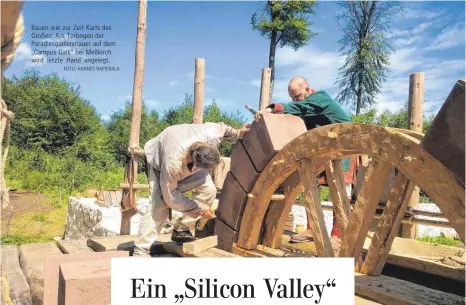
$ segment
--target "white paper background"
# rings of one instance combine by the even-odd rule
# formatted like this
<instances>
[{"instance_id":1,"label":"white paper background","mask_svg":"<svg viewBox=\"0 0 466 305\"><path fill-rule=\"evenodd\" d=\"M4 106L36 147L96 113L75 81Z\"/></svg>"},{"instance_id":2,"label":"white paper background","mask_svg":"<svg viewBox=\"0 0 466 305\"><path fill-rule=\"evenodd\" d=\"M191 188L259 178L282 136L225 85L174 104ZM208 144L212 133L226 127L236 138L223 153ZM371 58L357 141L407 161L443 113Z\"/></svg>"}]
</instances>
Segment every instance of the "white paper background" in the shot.
<instances>
[{"instance_id":1,"label":"white paper background","mask_svg":"<svg viewBox=\"0 0 466 305\"><path fill-rule=\"evenodd\" d=\"M228 304L339 304L354 304L354 259L350 258L137 258L112 258L111 283L112 305L127 304L180 304L185 305ZM205 284L205 278L210 278L212 284L215 277L219 292L221 284L234 285L253 284L255 298L204 298L199 298L199 289L197 285L201 278ZM284 284L290 289L290 278L300 278L302 285L313 284L313 291L308 292L309 298L277 298L276 293L271 299L264 278L271 278L272 287L275 282L273 278L279 278L275 290L278 291L278 284ZM146 284L151 279L153 284L164 284L166 288L166 298L131 298L133 293L133 286L131 278L144 278ZM189 278L196 279L197 298L186 298L192 296L194 292L185 287L185 281ZM324 287L320 301L315 286L316 284L323 285L335 279L336 287ZM174 298L178 294L184 294L184 300ZM297 282L295 282L295 296L297 292ZM137 295L142 295L141 291L137 290ZM211 297L214 291L211 285Z\"/></svg>"}]
</instances>

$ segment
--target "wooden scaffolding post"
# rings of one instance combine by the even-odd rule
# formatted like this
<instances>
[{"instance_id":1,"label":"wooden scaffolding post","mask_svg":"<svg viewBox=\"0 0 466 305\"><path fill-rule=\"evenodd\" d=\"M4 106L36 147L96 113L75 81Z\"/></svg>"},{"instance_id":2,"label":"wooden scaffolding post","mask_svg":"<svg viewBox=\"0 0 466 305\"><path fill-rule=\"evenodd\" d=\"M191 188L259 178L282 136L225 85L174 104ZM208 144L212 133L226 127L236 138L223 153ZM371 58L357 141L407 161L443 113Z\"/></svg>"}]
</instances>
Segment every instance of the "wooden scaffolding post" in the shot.
<instances>
[{"instance_id":1,"label":"wooden scaffolding post","mask_svg":"<svg viewBox=\"0 0 466 305\"><path fill-rule=\"evenodd\" d=\"M129 186L123 189L122 200L120 204L120 208L122 213L122 218L120 230L120 235L129 235L131 230L131 217L137 213L136 194L136 188L132 187L137 183L137 174L139 155L140 150L139 143L142 103L143 74L144 70L144 54L145 48L146 26L147 0L139 0L138 11L137 37L136 46L135 65L134 80L132 102L132 113L129 144L128 148L130 156L125 169L125 183Z\"/></svg>"},{"instance_id":2,"label":"wooden scaffolding post","mask_svg":"<svg viewBox=\"0 0 466 305\"><path fill-rule=\"evenodd\" d=\"M194 92L194 103L193 124L202 124L203 122L204 95L204 89L205 67L205 60L202 58L195 58L195 69Z\"/></svg>"},{"instance_id":3,"label":"wooden scaffolding post","mask_svg":"<svg viewBox=\"0 0 466 305\"><path fill-rule=\"evenodd\" d=\"M413 131L422 133L423 123L423 111L424 89L424 73L420 72L417 72L410 75L409 91L408 110L408 128ZM414 239L417 238L417 225L407 224L402 224L402 237ZM419 199L419 195L420 189L416 186L412 194L409 204L410 207L414 208L418 208Z\"/></svg>"},{"instance_id":4,"label":"wooden scaffolding post","mask_svg":"<svg viewBox=\"0 0 466 305\"><path fill-rule=\"evenodd\" d=\"M271 76L271 69L269 68L264 68L262 71L261 85L260 98L259 110L265 109L270 103L270 96Z\"/></svg>"}]
</instances>

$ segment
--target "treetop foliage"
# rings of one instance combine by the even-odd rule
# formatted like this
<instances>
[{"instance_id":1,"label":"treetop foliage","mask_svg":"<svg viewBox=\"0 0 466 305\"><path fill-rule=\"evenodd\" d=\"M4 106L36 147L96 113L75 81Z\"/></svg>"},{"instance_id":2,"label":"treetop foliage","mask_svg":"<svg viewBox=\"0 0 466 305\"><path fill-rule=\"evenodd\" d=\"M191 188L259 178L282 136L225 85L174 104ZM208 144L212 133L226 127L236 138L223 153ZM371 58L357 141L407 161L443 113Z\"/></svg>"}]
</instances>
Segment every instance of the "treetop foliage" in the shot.
<instances>
[{"instance_id":1,"label":"treetop foliage","mask_svg":"<svg viewBox=\"0 0 466 305\"><path fill-rule=\"evenodd\" d=\"M390 26L395 16L403 10L402 4L397 1L346 1L338 3L343 8L336 16L337 22L344 35L339 41L341 55L346 57L344 65L340 69L339 76L336 82L341 89L337 98L340 103L349 103L358 115L362 109L370 108L374 103L389 70L388 66L390 55L394 50L388 42L386 34L390 31Z\"/></svg>"},{"instance_id":2,"label":"treetop foliage","mask_svg":"<svg viewBox=\"0 0 466 305\"><path fill-rule=\"evenodd\" d=\"M276 42L280 47L289 46L296 50L302 47L316 34L310 30L310 26L314 23L308 19L307 15L314 14L314 7L317 1L268 1L259 17L257 13L252 14L251 22L253 29L257 30L264 36L270 39L273 32L277 33Z\"/></svg>"}]
</instances>

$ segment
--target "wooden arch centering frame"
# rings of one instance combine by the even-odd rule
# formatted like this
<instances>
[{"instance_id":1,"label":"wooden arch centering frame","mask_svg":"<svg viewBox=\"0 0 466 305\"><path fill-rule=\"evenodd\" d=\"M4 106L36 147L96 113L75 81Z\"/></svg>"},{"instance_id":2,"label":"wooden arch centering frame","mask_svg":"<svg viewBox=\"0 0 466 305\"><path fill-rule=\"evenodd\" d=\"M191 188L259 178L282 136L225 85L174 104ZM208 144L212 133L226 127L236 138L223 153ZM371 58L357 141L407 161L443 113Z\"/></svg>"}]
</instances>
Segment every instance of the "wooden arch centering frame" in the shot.
<instances>
[{"instance_id":1,"label":"wooden arch centering frame","mask_svg":"<svg viewBox=\"0 0 466 305\"><path fill-rule=\"evenodd\" d=\"M376 256L386 241L394 238L394 223L401 223L403 213L398 213L402 206L406 208L411 193L415 185L420 187L440 208L463 242L465 241L465 190L448 169L419 146L424 135L407 130L355 123L339 123L316 128L305 133L290 142L277 153L260 175L252 190L244 211L236 246L245 249L256 249L263 229L263 243L270 246L276 244L281 236L286 218L299 191L303 189L308 203L308 216L313 227L315 243L318 256L334 256L323 221L323 216L314 176L326 169L327 174L339 174L335 171L338 160L356 155L370 155L375 162L371 162L360 194L353 211L345 200L338 200L340 185L336 184L329 185L333 202L337 201L337 211L344 215L342 243L339 256L359 258L368 230L389 175L389 171L396 167L398 171L386 208L375 233L375 239L366 259ZM283 184L286 198L279 204L270 203L272 196L278 187Z\"/></svg>"}]
</instances>

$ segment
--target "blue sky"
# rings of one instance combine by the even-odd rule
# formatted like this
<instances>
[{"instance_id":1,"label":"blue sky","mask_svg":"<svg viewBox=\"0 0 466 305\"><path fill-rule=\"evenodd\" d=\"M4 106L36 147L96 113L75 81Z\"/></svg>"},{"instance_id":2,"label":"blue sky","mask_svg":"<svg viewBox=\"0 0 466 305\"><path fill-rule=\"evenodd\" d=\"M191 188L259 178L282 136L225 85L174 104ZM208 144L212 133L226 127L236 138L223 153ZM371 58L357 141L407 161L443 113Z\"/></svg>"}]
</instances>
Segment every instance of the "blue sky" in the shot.
<instances>
[{"instance_id":1,"label":"blue sky","mask_svg":"<svg viewBox=\"0 0 466 305\"><path fill-rule=\"evenodd\" d=\"M193 94L195 57L203 57L206 62L205 97L206 105L214 98L223 110L229 112L241 111L247 120L253 118L243 106L248 103L257 109L259 103L261 70L268 66L269 41L253 30L250 24L251 15L263 8L265 2L169 2L149 1L148 6L143 97L149 108L163 113L167 109L183 102L185 93ZM81 86L82 96L91 102L103 118L123 107L126 100L131 100L133 85L138 3L134 1L126 2L49 2L27 1L24 6L25 34L23 42L18 49L15 60L6 72L4 76L21 75L24 69L36 68L43 73L57 72L61 76ZM436 113L458 79L465 78L465 2L405 2L406 8L405 14L394 20L390 40L396 52L391 57L390 72L377 101L377 109L397 110L402 107L408 97L409 75L414 72L425 72L425 113ZM337 41L342 37L334 16L339 8L334 2L321 2L316 5L316 14L312 16L312 30L319 33L305 47L297 51L286 47L277 50L275 87L273 101L290 102L287 93L287 84L292 77L298 75L306 77L314 89L327 91L335 98L339 91L335 86L338 70L345 60L339 56ZM121 69L117 72L65 72L62 65L47 64L31 66L31 25L110 25L113 29L105 34L105 40L117 42L110 60Z\"/></svg>"}]
</instances>

